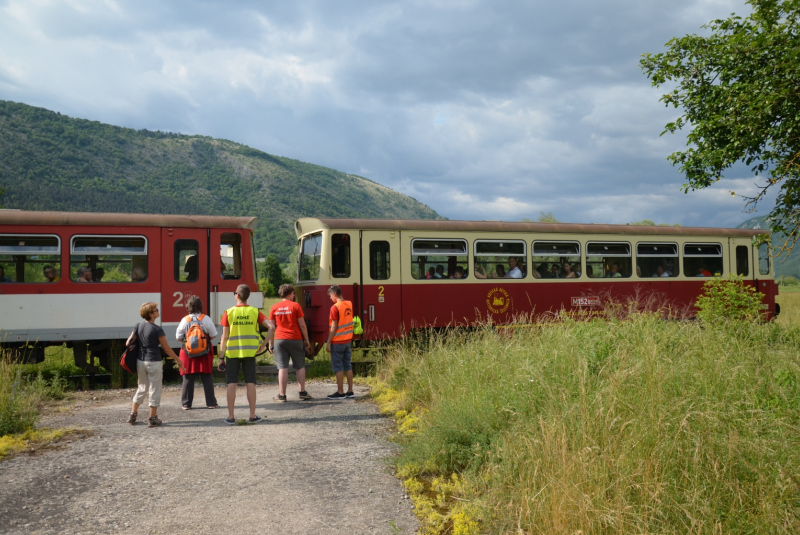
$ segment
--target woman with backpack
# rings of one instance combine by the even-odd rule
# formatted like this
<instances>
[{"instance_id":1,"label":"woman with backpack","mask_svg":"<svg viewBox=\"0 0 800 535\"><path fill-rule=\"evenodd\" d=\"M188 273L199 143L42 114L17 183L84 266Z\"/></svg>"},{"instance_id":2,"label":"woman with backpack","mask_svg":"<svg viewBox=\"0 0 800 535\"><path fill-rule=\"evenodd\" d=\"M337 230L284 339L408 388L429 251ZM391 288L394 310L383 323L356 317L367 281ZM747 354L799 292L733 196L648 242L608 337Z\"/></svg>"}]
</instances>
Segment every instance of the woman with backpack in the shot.
<instances>
[{"instance_id":1,"label":"woman with backpack","mask_svg":"<svg viewBox=\"0 0 800 535\"><path fill-rule=\"evenodd\" d=\"M180 351L180 359L185 369L181 371L182 379L182 391L181 400L183 410L191 410L194 394L195 379L199 376L203 384L206 404L209 409L217 408L218 404L214 392L213 375L213 347L211 340L218 335L213 320L208 316L202 313L203 304L199 297L193 295L187 300L186 309L190 314L183 318L177 328L176 339L183 342Z\"/></svg>"}]
</instances>

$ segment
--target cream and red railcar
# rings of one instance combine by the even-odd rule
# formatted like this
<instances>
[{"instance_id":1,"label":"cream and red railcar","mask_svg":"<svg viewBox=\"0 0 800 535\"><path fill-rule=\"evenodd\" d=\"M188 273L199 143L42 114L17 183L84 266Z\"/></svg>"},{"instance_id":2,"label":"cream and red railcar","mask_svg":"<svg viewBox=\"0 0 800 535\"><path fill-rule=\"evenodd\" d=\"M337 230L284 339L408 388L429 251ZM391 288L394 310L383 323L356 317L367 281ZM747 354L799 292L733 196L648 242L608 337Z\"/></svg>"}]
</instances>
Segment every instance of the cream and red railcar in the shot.
<instances>
[{"instance_id":1,"label":"cream and red railcar","mask_svg":"<svg viewBox=\"0 0 800 535\"><path fill-rule=\"evenodd\" d=\"M157 321L164 329L171 347L180 346L175 337L176 326L186 313L185 304L189 296L196 295L202 299L205 312L218 323L222 311L235 304L234 292L238 284L246 282L253 290L250 305L262 307L263 299L257 288L253 239L256 218L203 216L47 212L0 210L0 342L5 347L23 351L30 362L43 360L45 346L66 344L74 347L77 364L84 365L87 347L105 362L112 341L126 339L135 323L142 321L138 314L140 304L150 301L158 303L161 316Z\"/></svg>"},{"instance_id":2,"label":"cream and red railcar","mask_svg":"<svg viewBox=\"0 0 800 535\"><path fill-rule=\"evenodd\" d=\"M774 273L764 230L588 224L515 223L487 221L376 220L302 218L295 223L299 244L297 293L317 347L326 340L330 301L325 293L332 284L339 285L362 319L365 341L404 337L411 329L473 324L488 320L503 325L522 315L597 309L603 296L658 296L676 308L692 306L708 277L739 274L763 295L763 307L768 318L776 314Z\"/></svg>"}]
</instances>

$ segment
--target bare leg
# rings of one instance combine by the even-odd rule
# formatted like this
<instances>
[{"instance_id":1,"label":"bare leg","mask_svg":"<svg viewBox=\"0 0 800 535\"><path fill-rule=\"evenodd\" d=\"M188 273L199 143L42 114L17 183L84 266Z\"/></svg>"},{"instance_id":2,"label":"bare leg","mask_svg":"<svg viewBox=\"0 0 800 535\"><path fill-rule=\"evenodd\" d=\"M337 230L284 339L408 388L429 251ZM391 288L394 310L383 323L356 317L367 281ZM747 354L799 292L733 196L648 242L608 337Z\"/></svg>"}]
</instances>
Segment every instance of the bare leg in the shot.
<instances>
[{"instance_id":1,"label":"bare leg","mask_svg":"<svg viewBox=\"0 0 800 535\"><path fill-rule=\"evenodd\" d=\"M227 401L229 416L232 420L234 417L234 410L236 395L236 383L229 383L227 386Z\"/></svg>"},{"instance_id":2,"label":"bare leg","mask_svg":"<svg viewBox=\"0 0 800 535\"><path fill-rule=\"evenodd\" d=\"M132 402L132 407L131 412L134 413L138 413L138 409L140 405L134 402L133 404Z\"/></svg>"},{"instance_id":3,"label":"bare leg","mask_svg":"<svg viewBox=\"0 0 800 535\"><path fill-rule=\"evenodd\" d=\"M337 384L338 391L339 395L344 393L343 389L344 373L340 371L336 372L335 372Z\"/></svg>"},{"instance_id":4,"label":"bare leg","mask_svg":"<svg viewBox=\"0 0 800 535\"><path fill-rule=\"evenodd\" d=\"M149 415L151 418L156 417L157 417L157 412L158 408L156 407L151 407L153 406L149 407Z\"/></svg>"},{"instance_id":5,"label":"bare leg","mask_svg":"<svg viewBox=\"0 0 800 535\"><path fill-rule=\"evenodd\" d=\"M249 404L250 412L250 417L251 419L255 417L256 401L256 387L254 383L246 383L246 391L247 399Z\"/></svg>"},{"instance_id":6,"label":"bare leg","mask_svg":"<svg viewBox=\"0 0 800 535\"><path fill-rule=\"evenodd\" d=\"M346 373L347 380L348 386L348 392L352 392L353 390L353 374L352 370L348 370ZM340 390L341 392L341 387Z\"/></svg>"},{"instance_id":7,"label":"bare leg","mask_svg":"<svg viewBox=\"0 0 800 535\"><path fill-rule=\"evenodd\" d=\"M288 373L289 375L288 369L282 369L278 370L278 374L279 390L280 395L285 396L287 388L288 382Z\"/></svg>"},{"instance_id":8,"label":"bare leg","mask_svg":"<svg viewBox=\"0 0 800 535\"><path fill-rule=\"evenodd\" d=\"M295 371L298 382L300 392L305 392L305 378L306 372L305 367ZM288 369L287 371L287 383L288 381Z\"/></svg>"}]
</instances>

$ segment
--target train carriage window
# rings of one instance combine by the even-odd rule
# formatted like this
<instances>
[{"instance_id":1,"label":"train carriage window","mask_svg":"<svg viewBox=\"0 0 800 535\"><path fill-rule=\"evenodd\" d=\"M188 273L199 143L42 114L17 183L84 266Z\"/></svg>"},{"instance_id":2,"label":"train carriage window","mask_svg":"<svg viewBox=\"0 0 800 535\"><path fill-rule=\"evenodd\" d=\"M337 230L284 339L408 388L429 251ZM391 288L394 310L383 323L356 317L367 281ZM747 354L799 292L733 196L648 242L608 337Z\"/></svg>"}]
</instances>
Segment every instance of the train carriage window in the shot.
<instances>
[{"instance_id":1,"label":"train carriage window","mask_svg":"<svg viewBox=\"0 0 800 535\"><path fill-rule=\"evenodd\" d=\"M638 277L649 278L676 277L680 274L678 254L678 245L675 243L651 243L639 242L636 246L636 269Z\"/></svg>"},{"instance_id":2,"label":"train carriage window","mask_svg":"<svg viewBox=\"0 0 800 535\"><path fill-rule=\"evenodd\" d=\"M223 233L220 239L220 265L221 277L226 280L239 280L242 276L242 244L241 235L237 233Z\"/></svg>"},{"instance_id":3,"label":"train carriage window","mask_svg":"<svg viewBox=\"0 0 800 535\"><path fill-rule=\"evenodd\" d=\"M386 280L390 278L390 245L388 241L371 241L369 247L369 254L370 276L371 280Z\"/></svg>"},{"instance_id":4,"label":"train carriage window","mask_svg":"<svg viewBox=\"0 0 800 535\"><path fill-rule=\"evenodd\" d=\"M414 279L462 279L467 277L468 267L468 252L466 240L442 239L413 239L411 246L411 274Z\"/></svg>"},{"instance_id":5,"label":"train carriage window","mask_svg":"<svg viewBox=\"0 0 800 535\"><path fill-rule=\"evenodd\" d=\"M759 246L759 273L762 275L768 275L770 272L770 247L768 243L764 243Z\"/></svg>"},{"instance_id":6,"label":"train carriage window","mask_svg":"<svg viewBox=\"0 0 800 535\"><path fill-rule=\"evenodd\" d=\"M750 247L740 245L736 247L736 269L737 275L745 277L749 275L749 261Z\"/></svg>"},{"instance_id":7,"label":"train carriage window","mask_svg":"<svg viewBox=\"0 0 800 535\"><path fill-rule=\"evenodd\" d=\"M148 277L148 250L146 237L140 236L79 236L72 236L70 251L70 279L76 282L142 282Z\"/></svg>"},{"instance_id":8,"label":"train carriage window","mask_svg":"<svg viewBox=\"0 0 800 535\"><path fill-rule=\"evenodd\" d=\"M582 277L580 243L576 242L536 241L532 245L532 275L536 278L546 279L555 278L576 279Z\"/></svg>"},{"instance_id":9,"label":"train carriage window","mask_svg":"<svg viewBox=\"0 0 800 535\"><path fill-rule=\"evenodd\" d=\"M199 274L199 243L195 240L183 239L175 240L174 247L174 278L176 282L194 282L198 280Z\"/></svg>"},{"instance_id":10,"label":"train carriage window","mask_svg":"<svg viewBox=\"0 0 800 535\"><path fill-rule=\"evenodd\" d=\"M586 273L589 278L627 278L631 276L632 272L632 267L631 248L630 243L624 242L588 242L586 245Z\"/></svg>"},{"instance_id":11,"label":"train carriage window","mask_svg":"<svg viewBox=\"0 0 800 535\"><path fill-rule=\"evenodd\" d=\"M56 282L60 279L61 269L61 242L59 237L55 235L14 235L0 235L0 283L16 282L21 283L45 283Z\"/></svg>"},{"instance_id":12,"label":"train carriage window","mask_svg":"<svg viewBox=\"0 0 800 535\"><path fill-rule=\"evenodd\" d=\"M316 233L303 238L300 249L300 256L298 268L299 272L298 277L298 281L315 280L319 279L321 253L322 247L322 233Z\"/></svg>"},{"instance_id":13,"label":"train carriage window","mask_svg":"<svg viewBox=\"0 0 800 535\"><path fill-rule=\"evenodd\" d=\"M351 270L350 263L350 234L333 234L331 238L332 270L332 276L335 278L346 278L350 277Z\"/></svg>"},{"instance_id":14,"label":"train carriage window","mask_svg":"<svg viewBox=\"0 0 800 535\"><path fill-rule=\"evenodd\" d=\"M684 275L688 277L700 277L723 276L723 265L722 246L718 243L685 243L683 249L683 261Z\"/></svg>"},{"instance_id":15,"label":"train carriage window","mask_svg":"<svg viewBox=\"0 0 800 535\"><path fill-rule=\"evenodd\" d=\"M475 257L474 272L476 278L497 278L520 279L527 277L527 258L526 243L522 241L500 240L475 240L474 245L474 253Z\"/></svg>"}]
</instances>

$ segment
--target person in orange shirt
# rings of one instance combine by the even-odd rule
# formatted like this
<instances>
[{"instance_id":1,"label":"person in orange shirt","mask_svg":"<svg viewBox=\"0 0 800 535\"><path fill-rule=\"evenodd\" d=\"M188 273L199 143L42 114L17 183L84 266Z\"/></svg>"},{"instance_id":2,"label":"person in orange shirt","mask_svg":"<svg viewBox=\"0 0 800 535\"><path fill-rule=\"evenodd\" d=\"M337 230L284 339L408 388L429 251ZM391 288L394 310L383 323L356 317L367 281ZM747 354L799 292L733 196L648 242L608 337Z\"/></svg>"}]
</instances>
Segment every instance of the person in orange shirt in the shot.
<instances>
[{"instance_id":1,"label":"person in orange shirt","mask_svg":"<svg viewBox=\"0 0 800 535\"><path fill-rule=\"evenodd\" d=\"M338 389L336 393L329 394L326 399L339 400L355 397L353 390L353 381L351 344L353 336L353 312L352 303L343 299L341 287L334 285L328 289L328 294L333 304L330 311L329 320L330 325L329 336L326 343L326 349L331 356L332 368L336 376ZM344 377L346 373L349 390L345 393L343 389Z\"/></svg>"},{"instance_id":2,"label":"person in orange shirt","mask_svg":"<svg viewBox=\"0 0 800 535\"><path fill-rule=\"evenodd\" d=\"M295 292L293 285L289 284L284 284L279 287L278 293L282 300L271 307L268 319L276 325L275 331L271 333L269 350L273 355L278 371L279 394L273 399L279 402L287 402L286 392L288 381L288 369L290 357L295 370L299 387L299 400L306 400L313 399L305 390L305 358L306 352L311 352L311 347L302 309L298 303L294 302Z\"/></svg>"}]
</instances>

